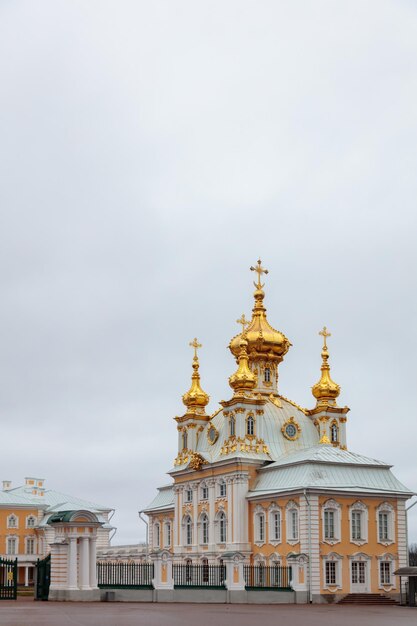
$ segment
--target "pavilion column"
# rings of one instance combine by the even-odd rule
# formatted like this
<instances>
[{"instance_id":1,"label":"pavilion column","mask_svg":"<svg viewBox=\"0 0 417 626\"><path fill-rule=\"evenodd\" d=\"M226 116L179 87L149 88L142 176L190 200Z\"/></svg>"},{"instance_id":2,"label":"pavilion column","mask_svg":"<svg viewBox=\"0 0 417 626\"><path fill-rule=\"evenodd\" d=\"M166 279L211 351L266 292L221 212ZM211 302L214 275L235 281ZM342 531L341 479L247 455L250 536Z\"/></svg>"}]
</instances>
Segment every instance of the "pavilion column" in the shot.
<instances>
[{"instance_id":1,"label":"pavilion column","mask_svg":"<svg viewBox=\"0 0 417 626\"><path fill-rule=\"evenodd\" d=\"M90 559L89 568L89 576L90 574L89 580L90 588L95 589L97 588L97 564L96 541L96 536L94 536L89 539L89 561Z\"/></svg>"},{"instance_id":2,"label":"pavilion column","mask_svg":"<svg viewBox=\"0 0 417 626\"><path fill-rule=\"evenodd\" d=\"M27 566L25 566L25 580L24 584L26 588L27 587L29 586L29 567Z\"/></svg>"},{"instance_id":3,"label":"pavilion column","mask_svg":"<svg viewBox=\"0 0 417 626\"><path fill-rule=\"evenodd\" d=\"M78 589L77 562L77 537L70 537L69 540L68 563L68 587L71 591L71 589Z\"/></svg>"},{"instance_id":4,"label":"pavilion column","mask_svg":"<svg viewBox=\"0 0 417 626\"><path fill-rule=\"evenodd\" d=\"M90 566L89 559L89 536L83 536L80 540L80 590L86 590L90 588L89 573Z\"/></svg>"}]
</instances>

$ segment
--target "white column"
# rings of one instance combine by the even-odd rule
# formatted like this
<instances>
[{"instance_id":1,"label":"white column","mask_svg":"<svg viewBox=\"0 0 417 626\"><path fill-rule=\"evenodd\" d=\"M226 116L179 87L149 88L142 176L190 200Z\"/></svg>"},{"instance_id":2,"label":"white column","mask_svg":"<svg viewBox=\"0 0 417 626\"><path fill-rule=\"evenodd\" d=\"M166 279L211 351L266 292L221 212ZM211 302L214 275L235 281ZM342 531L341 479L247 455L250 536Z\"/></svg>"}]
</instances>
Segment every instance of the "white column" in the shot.
<instances>
[{"instance_id":1,"label":"white column","mask_svg":"<svg viewBox=\"0 0 417 626\"><path fill-rule=\"evenodd\" d=\"M80 540L80 589L85 590L90 588L89 581L89 536L83 536Z\"/></svg>"},{"instance_id":2,"label":"white column","mask_svg":"<svg viewBox=\"0 0 417 626\"><path fill-rule=\"evenodd\" d=\"M77 570L77 537L70 537L69 540L68 565L68 589L78 589Z\"/></svg>"},{"instance_id":3,"label":"white column","mask_svg":"<svg viewBox=\"0 0 417 626\"><path fill-rule=\"evenodd\" d=\"M238 500L237 485L236 483L237 477L234 477L232 487L232 499L233 503L232 507L233 509L232 530L232 536L231 541L234 543L240 543L238 525L238 517L237 508Z\"/></svg>"},{"instance_id":4,"label":"white column","mask_svg":"<svg viewBox=\"0 0 417 626\"><path fill-rule=\"evenodd\" d=\"M209 539L210 551L215 550L215 527L214 523L215 513L215 490L216 484L215 480L212 479L206 482L209 488Z\"/></svg>"},{"instance_id":5,"label":"white column","mask_svg":"<svg viewBox=\"0 0 417 626\"><path fill-rule=\"evenodd\" d=\"M180 534L179 530L180 522L180 512L179 499L180 497L179 492L179 488L174 486L174 515L173 534L173 538L174 550L178 548L180 542L179 540Z\"/></svg>"},{"instance_id":6,"label":"white column","mask_svg":"<svg viewBox=\"0 0 417 626\"><path fill-rule=\"evenodd\" d=\"M89 539L89 561L90 559L89 568L89 583L91 589L97 589L97 566L96 543L96 536L94 536Z\"/></svg>"},{"instance_id":7,"label":"white column","mask_svg":"<svg viewBox=\"0 0 417 626\"><path fill-rule=\"evenodd\" d=\"M24 583L25 587L28 587L29 583L29 567L27 566L25 566L25 581Z\"/></svg>"},{"instance_id":8,"label":"white column","mask_svg":"<svg viewBox=\"0 0 417 626\"><path fill-rule=\"evenodd\" d=\"M227 518L226 535L226 539L228 545L232 542L232 527L234 516L234 512L232 507L232 503L233 477L227 477L226 480L227 507Z\"/></svg>"},{"instance_id":9,"label":"white column","mask_svg":"<svg viewBox=\"0 0 417 626\"><path fill-rule=\"evenodd\" d=\"M199 541L198 532L198 484L193 484L192 488L193 492L193 543L195 547L195 551L198 552Z\"/></svg>"}]
</instances>

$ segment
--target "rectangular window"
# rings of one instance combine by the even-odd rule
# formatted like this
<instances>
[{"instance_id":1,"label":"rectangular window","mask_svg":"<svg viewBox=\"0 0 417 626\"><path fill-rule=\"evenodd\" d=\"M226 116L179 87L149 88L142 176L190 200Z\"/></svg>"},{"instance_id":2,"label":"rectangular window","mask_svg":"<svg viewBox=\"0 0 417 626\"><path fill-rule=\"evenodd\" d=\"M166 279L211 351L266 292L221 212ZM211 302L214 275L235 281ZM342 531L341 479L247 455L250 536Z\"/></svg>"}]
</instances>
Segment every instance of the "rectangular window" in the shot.
<instances>
[{"instance_id":1,"label":"rectangular window","mask_svg":"<svg viewBox=\"0 0 417 626\"><path fill-rule=\"evenodd\" d=\"M384 562L380 562L380 580L382 585L387 585L391 584L391 563L388 561L382 561Z\"/></svg>"},{"instance_id":2,"label":"rectangular window","mask_svg":"<svg viewBox=\"0 0 417 626\"><path fill-rule=\"evenodd\" d=\"M336 585L336 562L332 561L328 561L325 563L326 581L326 585Z\"/></svg>"},{"instance_id":3,"label":"rectangular window","mask_svg":"<svg viewBox=\"0 0 417 626\"><path fill-rule=\"evenodd\" d=\"M225 482L221 482L220 484L219 491L220 497L226 497L226 484Z\"/></svg>"},{"instance_id":4,"label":"rectangular window","mask_svg":"<svg viewBox=\"0 0 417 626\"><path fill-rule=\"evenodd\" d=\"M335 512L330 510L324 510L324 533L325 539L329 540L333 540L335 537Z\"/></svg>"},{"instance_id":5,"label":"rectangular window","mask_svg":"<svg viewBox=\"0 0 417 626\"><path fill-rule=\"evenodd\" d=\"M362 535L362 515L360 511L352 511L352 516L351 520L352 528L352 539L355 540L360 540L363 538Z\"/></svg>"},{"instance_id":6,"label":"rectangular window","mask_svg":"<svg viewBox=\"0 0 417 626\"><path fill-rule=\"evenodd\" d=\"M159 524L156 524L155 527L155 546L159 547L160 543L160 528Z\"/></svg>"},{"instance_id":7,"label":"rectangular window","mask_svg":"<svg viewBox=\"0 0 417 626\"><path fill-rule=\"evenodd\" d=\"M259 541L264 541L265 535L265 519L263 514L258 515L258 531L259 529L258 537Z\"/></svg>"},{"instance_id":8,"label":"rectangular window","mask_svg":"<svg viewBox=\"0 0 417 626\"><path fill-rule=\"evenodd\" d=\"M298 540L298 512L295 508L289 512L289 539L292 540Z\"/></svg>"},{"instance_id":9,"label":"rectangular window","mask_svg":"<svg viewBox=\"0 0 417 626\"><path fill-rule=\"evenodd\" d=\"M191 521L192 520L188 519L186 525L186 541L187 545L191 545L192 543L192 528Z\"/></svg>"},{"instance_id":10,"label":"rectangular window","mask_svg":"<svg viewBox=\"0 0 417 626\"><path fill-rule=\"evenodd\" d=\"M281 534L280 513L276 511L273 515L273 539L276 541L280 541Z\"/></svg>"},{"instance_id":11,"label":"rectangular window","mask_svg":"<svg viewBox=\"0 0 417 626\"><path fill-rule=\"evenodd\" d=\"M187 489L186 492L186 502L192 502L193 498L193 493L191 489Z\"/></svg>"},{"instance_id":12,"label":"rectangular window","mask_svg":"<svg viewBox=\"0 0 417 626\"><path fill-rule=\"evenodd\" d=\"M168 548L171 544L171 525L172 524L168 523L166 525L166 545Z\"/></svg>"},{"instance_id":13,"label":"rectangular window","mask_svg":"<svg viewBox=\"0 0 417 626\"><path fill-rule=\"evenodd\" d=\"M208 499L209 491L207 486L203 486L202 489L202 500L206 500Z\"/></svg>"},{"instance_id":14,"label":"rectangular window","mask_svg":"<svg viewBox=\"0 0 417 626\"><path fill-rule=\"evenodd\" d=\"M379 523L379 541L388 541L389 539L389 517L388 513L382 513L379 513L378 519Z\"/></svg>"},{"instance_id":15,"label":"rectangular window","mask_svg":"<svg viewBox=\"0 0 417 626\"><path fill-rule=\"evenodd\" d=\"M26 554L33 555L35 552L35 545L34 538L31 537L26 539Z\"/></svg>"},{"instance_id":16,"label":"rectangular window","mask_svg":"<svg viewBox=\"0 0 417 626\"><path fill-rule=\"evenodd\" d=\"M17 551L17 538L13 537L9 537L7 540L7 554L10 555L16 555Z\"/></svg>"}]
</instances>

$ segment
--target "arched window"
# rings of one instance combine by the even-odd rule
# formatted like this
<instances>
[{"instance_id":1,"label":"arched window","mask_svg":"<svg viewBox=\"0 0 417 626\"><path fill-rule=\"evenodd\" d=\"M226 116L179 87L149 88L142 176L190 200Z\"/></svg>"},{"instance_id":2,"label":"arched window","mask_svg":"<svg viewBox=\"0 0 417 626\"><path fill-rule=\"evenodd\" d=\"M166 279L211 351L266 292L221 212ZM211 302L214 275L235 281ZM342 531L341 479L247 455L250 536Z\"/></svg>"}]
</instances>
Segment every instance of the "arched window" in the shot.
<instances>
[{"instance_id":1,"label":"arched window","mask_svg":"<svg viewBox=\"0 0 417 626\"><path fill-rule=\"evenodd\" d=\"M266 528L265 519L265 512L261 507L257 507L255 511L254 521L255 535L255 543L265 543L265 526Z\"/></svg>"},{"instance_id":2,"label":"arched window","mask_svg":"<svg viewBox=\"0 0 417 626\"><path fill-rule=\"evenodd\" d=\"M165 522L164 529L165 534L164 541L166 547L170 547L171 545L171 523L172 522L169 521Z\"/></svg>"},{"instance_id":3,"label":"arched window","mask_svg":"<svg viewBox=\"0 0 417 626\"><path fill-rule=\"evenodd\" d=\"M34 528L36 523L36 521L35 517L31 515L26 518L26 527L29 528Z\"/></svg>"},{"instance_id":4,"label":"arched window","mask_svg":"<svg viewBox=\"0 0 417 626\"><path fill-rule=\"evenodd\" d=\"M227 524L226 520L226 516L224 512L222 511L219 516L219 543L226 543L226 524Z\"/></svg>"},{"instance_id":5,"label":"arched window","mask_svg":"<svg viewBox=\"0 0 417 626\"><path fill-rule=\"evenodd\" d=\"M337 443L339 439L339 431L338 427L336 423L333 423L331 426L331 442L333 443Z\"/></svg>"},{"instance_id":6,"label":"arched window","mask_svg":"<svg viewBox=\"0 0 417 626\"><path fill-rule=\"evenodd\" d=\"M235 435L235 423L236 425L235 417L232 415L229 419L229 433L230 437L234 437Z\"/></svg>"},{"instance_id":7,"label":"arched window","mask_svg":"<svg viewBox=\"0 0 417 626\"><path fill-rule=\"evenodd\" d=\"M202 544L208 544L209 542L209 520L207 514L203 513L201 520L201 532Z\"/></svg>"},{"instance_id":8,"label":"arched window","mask_svg":"<svg viewBox=\"0 0 417 626\"><path fill-rule=\"evenodd\" d=\"M188 445L188 434L186 430L184 430L182 436L183 450L187 449Z\"/></svg>"},{"instance_id":9,"label":"arched window","mask_svg":"<svg viewBox=\"0 0 417 626\"><path fill-rule=\"evenodd\" d=\"M13 514L12 514L8 516L7 523L7 527L10 528L18 528L18 518Z\"/></svg>"},{"instance_id":10,"label":"arched window","mask_svg":"<svg viewBox=\"0 0 417 626\"><path fill-rule=\"evenodd\" d=\"M266 367L264 371L264 381L268 383L271 381L271 372L269 367Z\"/></svg>"},{"instance_id":11,"label":"arched window","mask_svg":"<svg viewBox=\"0 0 417 626\"><path fill-rule=\"evenodd\" d=\"M154 530L154 545L155 547L159 547L160 545L160 525L159 523L155 523Z\"/></svg>"},{"instance_id":12,"label":"arched window","mask_svg":"<svg viewBox=\"0 0 417 626\"><path fill-rule=\"evenodd\" d=\"M254 435L254 429L255 431L254 422L254 418L252 414L249 414L247 418L247 424L246 422L247 428L247 435L252 436Z\"/></svg>"},{"instance_id":13,"label":"arched window","mask_svg":"<svg viewBox=\"0 0 417 626\"><path fill-rule=\"evenodd\" d=\"M190 516L186 516L185 521L185 536L186 542L185 540L186 545L192 545L192 521Z\"/></svg>"}]
</instances>

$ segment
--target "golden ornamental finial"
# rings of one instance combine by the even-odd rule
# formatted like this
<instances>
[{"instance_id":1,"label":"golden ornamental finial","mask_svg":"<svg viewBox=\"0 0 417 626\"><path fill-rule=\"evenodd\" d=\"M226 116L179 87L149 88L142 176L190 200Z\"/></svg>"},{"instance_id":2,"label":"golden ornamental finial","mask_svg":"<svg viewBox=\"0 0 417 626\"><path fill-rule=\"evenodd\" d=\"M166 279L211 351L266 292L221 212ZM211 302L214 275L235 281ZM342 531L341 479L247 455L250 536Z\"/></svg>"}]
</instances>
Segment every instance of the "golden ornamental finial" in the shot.
<instances>
[{"instance_id":1,"label":"golden ornamental finial","mask_svg":"<svg viewBox=\"0 0 417 626\"><path fill-rule=\"evenodd\" d=\"M329 444L331 443L329 438L328 437L324 432L319 442L321 444Z\"/></svg>"},{"instance_id":2,"label":"golden ornamental finial","mask_svg":"<svg viewBox=\"0 0 417 626\"><path fill-rule=\"evenodd\" d=\"M327 349L327 344L326 339L331 336L331 333L327 331L327 330L326 326L323 326L323 328L318 334L323 337L324 343L323 348L326 349Z\"/></svg>"},{"instance_id":3,"label":"golden ornamental finial","mask_svg":"<svg viewBox=\"0 0 417 626\"><path fill-rule=\"evenodd\" d=\"M245 328L250 324L250 320L246 320L245 314L243 313L240 319L236 320L236 324L237 323L242 325L242 334L246 333L245 332Z\"/></svg>"},{"instance_id":4,"label":"golden ornamental finial","mask_svg":"<svg viewBox=\"0 0 417 626\"><path fill-rule=\"evenodd\" d=\"M254 271L258 274L258 283L254 282L254 286L259 290L263 288L264 286L261 282L261 278L262 274L268 274L268 270L262 267L262 263L260 259L258 259L257 266L255 267L251 266L249 270Z\"/></svg>"},{"instance_id":5,"label":"golden ornamental finial","mask_svg":"<svg viewBox=\"0 0 417 626\"><path fill-rule=\"evenodd\" d=\"M198 359L197 350L202 347L202 344L198 343L197 337L196 339L195 337L193 341L189 343L189 346L194 348L194 359Z\"/></svg>"},{"instance_id":6,"label":"golden ornamental finial","mask_svg":"<svg viewBox=\"0 0 417 626\"><path fill-rule=\"evenodd\" d=\"M317 404L327 404L336 405L336 400L340 393L340 386L331 379L330 372L330 367L328 362L329 358L329 353L327 347L327 337L331 336L331 333L327 329L325 325L322 330L318 334L323 337L324 342L321 354L322 358L321 373L321 379L312 388L312 392L317 401Z\"/></svg>"}]
</instances>

